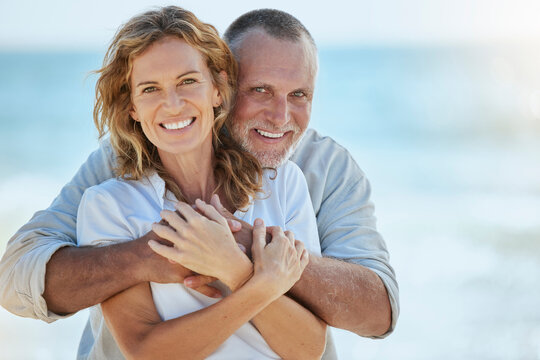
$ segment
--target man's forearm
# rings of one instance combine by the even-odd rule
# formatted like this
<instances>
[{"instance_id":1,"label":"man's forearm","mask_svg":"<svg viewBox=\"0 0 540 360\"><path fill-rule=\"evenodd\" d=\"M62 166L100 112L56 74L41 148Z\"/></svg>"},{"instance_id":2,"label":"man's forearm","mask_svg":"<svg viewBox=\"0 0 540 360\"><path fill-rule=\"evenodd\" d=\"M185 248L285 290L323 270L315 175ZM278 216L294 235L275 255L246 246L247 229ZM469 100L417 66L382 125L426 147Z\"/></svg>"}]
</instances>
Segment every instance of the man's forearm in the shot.
<instances>
[{"instance_id":1,"label":"man's forearm","mask_svg":"<svg viewBox=\"0 0 540 360\"><path fill-rule=\"evenodd\" d=\"M310 261L301 278L288 293L331 326L351 331L362 336L380 336L387 332L391 324L391 307L386 289L381 279L372 271L360 265L348 263L330 258L322 258L311 256Z\"/></svg>"},{"instance_id":2,"label":"man's forearm","mask_svg":"<svg viewBox=\"0 0 540 360\"><path fill-rule=\"evenodd\" d=\"M58 250L51 258L47 264L45 279L45 288L43 296L47 304L48 310L58 314L69 314L99 303L115 294L143 281L144 273L143 261L145 252L142 247L147 245L144 237L134 241L102 247L65 247Z\"/></svg>"}]
</instances>

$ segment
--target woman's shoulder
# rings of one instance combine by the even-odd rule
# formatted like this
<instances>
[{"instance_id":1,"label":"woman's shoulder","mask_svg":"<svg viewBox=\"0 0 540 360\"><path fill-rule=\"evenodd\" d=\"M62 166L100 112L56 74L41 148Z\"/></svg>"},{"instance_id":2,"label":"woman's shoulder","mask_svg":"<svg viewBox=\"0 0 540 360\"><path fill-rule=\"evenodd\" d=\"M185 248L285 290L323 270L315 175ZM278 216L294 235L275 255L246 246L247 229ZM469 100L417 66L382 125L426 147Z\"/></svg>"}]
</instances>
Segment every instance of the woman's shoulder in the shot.
<instances>
[{"instance_id":1,"label":"woman's shoulder","mask_svg":"<svg viewBox=\"0 0 540 360\"><path fill-rule=\"evenodd\" d=\"M107 199L112 201L129 202L136 199L140 196L147 197L155 197L157 191L156 187L161 187L158 181L157 181L151 176L138 180L132 180L119 177L109 179L97 185L92 186L86 190L83 196L88 199L98 197L102 199Z\"/></svg>"}]
</instances>

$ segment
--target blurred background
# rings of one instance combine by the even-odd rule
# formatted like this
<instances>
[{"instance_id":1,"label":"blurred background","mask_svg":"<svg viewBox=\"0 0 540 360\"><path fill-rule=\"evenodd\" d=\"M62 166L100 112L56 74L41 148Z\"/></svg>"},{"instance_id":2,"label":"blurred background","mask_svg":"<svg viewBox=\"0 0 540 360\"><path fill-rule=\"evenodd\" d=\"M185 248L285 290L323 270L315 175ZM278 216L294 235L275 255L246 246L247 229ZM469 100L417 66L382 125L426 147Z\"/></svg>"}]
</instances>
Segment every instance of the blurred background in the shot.
<instances>
[{"instance_id":1,"label":"blurred background","mask_svg":"<svg viewBox=\"0 0 540 360\"><path fill-rule=\"evenodd\" d=\"M400 285L401 316L394 334L384 340L363 339L345 331L334 331L340 359L540 359L540 169L537 165L540 158L540 3L536 0L453 0L388 0L352 2L339 0L320 6L306 0L288 1L215 2L190 0L178 3L222 31L239 15L254 8L271 7L288 11L306 24L319 46L320 65L311 126L346 146L371 181L379 228L385 238ZM45 2L5 1L0 2L0 252L12 234L38 210L47 207L59 191L98 144L92 118L94 76L88 74L99 67L108 43L119 25L140 11L170 2L136 0L76 2L53 0ZM73 359L87 315L84 311L68 319L51 324L19 318L0 308L0 348L4 359Z\"/></svg>"}]
</instances>

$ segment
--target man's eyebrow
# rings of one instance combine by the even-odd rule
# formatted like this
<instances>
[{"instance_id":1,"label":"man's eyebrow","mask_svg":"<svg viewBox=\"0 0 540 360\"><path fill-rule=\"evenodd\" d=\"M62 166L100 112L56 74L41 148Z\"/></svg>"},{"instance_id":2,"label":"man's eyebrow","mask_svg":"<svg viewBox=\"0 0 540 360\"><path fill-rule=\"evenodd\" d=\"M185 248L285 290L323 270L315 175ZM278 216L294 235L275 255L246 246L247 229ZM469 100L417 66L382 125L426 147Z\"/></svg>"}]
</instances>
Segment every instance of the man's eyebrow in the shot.
<instances>
[{"instance_id":1,"label":"man's eyebrow","mask_svg":"<svg viewBox=\"0 0 540 360\"><path fill-rule=\"evenodd\" d=\"M184 73L177 76L177 80L185 76L193 74L199 74L202 72L194 70L190 70L190 71ZM142 81L135 86L137 87L147 85L154 85L159 83L156 81Z\"/></svg>"}]
</instances>

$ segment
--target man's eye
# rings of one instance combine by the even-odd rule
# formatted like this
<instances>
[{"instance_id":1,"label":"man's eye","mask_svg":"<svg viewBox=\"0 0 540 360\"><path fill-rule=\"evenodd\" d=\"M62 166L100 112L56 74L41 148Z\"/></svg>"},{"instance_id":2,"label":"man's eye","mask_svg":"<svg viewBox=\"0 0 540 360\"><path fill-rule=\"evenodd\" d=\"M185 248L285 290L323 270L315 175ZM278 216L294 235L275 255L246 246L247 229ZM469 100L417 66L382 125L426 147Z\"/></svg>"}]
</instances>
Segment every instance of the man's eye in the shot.
<instances>
[{"instance_id":1,"label":"man's eye","mask_svg":"<svg viewBox=\"0 0 540 360\"><path fill-rule=\"evenodd\" d=\"M258 93L265 93L268 91L263 87L255 87L253 90Z\"/></svg>"},{"instance_id":2,"label":"man's eye","mask_svg":"<svg viewBox=\"0 0 540 360\"><path fill-rule=\"evenodd\" d=\"M147 87L143 89L143 93L151 93L157 90L157 88L152 86L153 87Z\"/></svg>"},{"instance_id":3,"label":"man's eye","mask_svg":"<svg viewBox=\"0 0 540 360\"><path fill-rule=\"evenodd\" d=\"M295 97L304 97L307 95L302 91L296 91L291 94Z\"/></svg>"}]
</instances>

